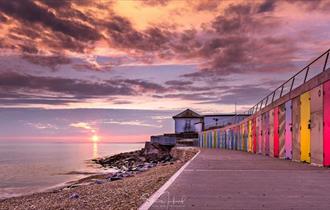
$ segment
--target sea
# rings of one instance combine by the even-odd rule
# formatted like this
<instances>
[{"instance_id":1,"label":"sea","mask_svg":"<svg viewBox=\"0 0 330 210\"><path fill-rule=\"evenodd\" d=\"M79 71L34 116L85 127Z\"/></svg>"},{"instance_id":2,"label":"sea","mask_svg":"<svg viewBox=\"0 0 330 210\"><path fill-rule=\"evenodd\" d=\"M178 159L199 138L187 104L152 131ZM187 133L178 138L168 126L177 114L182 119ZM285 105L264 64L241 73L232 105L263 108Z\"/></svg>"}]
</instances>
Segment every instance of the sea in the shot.
<instances>
[{"instance_id":1,"label":"sea","mask_svg":"<svg viewBox=\"0 0 330 210\"><path fill-rule=\"evenodd\" d=\"M105 173L105 169L92 162L91 160L97 158L140 149L145 145L141 143L55 143L18 142L17 142L0 142L0 200L5 198L23 195L47 190L64 185L66 183L85 177L94 173Z\"/></svg>"}]
</instances>

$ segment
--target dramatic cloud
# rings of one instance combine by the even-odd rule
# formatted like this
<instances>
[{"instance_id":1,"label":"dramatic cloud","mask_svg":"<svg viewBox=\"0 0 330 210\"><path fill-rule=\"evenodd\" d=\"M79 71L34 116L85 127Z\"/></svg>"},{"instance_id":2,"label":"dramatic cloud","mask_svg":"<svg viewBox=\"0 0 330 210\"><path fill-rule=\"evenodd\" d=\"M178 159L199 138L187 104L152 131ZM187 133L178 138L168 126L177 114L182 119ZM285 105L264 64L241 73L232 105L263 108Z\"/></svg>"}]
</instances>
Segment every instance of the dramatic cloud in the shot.
<instances>
[{"instance_id":1,"label":"dramatic cloud","mask_svg":"<svg viewBox=\"0 0 330 210\"><path fill-rule=\"evenodd\" d=\"M264 0L256 1L223 1L209 0L187 1L157 0L129 1L97 1L83 0L63 1L41 0L12 1L0 0L0 48L1 56L0 93L2 105L29 104L68 105L81 102L102 105L133 106L138 104L142 107L147 103L155 103L159 106L167 99L200 102L214 101L218 100L225 104L233 103L232 97L244 97L239 95L243 90L235 90L233 78L253 74L265 74L282 73L277 77L295 71L315 55L319 54L330 43L326 28L329 28L328 15L329 2L320 0L312 1L295 0L289 1ZM175 74L164 66L173 65L177 67ZM241 100L247 103L256 99L255 95ZM145 70L135 71L131 70L144 65ZM263 86L254 91L263 95ZM165 69L154 74L156 67ZM185 65L194 66L189 70ZM253 78L251 83L259 79ZM168 102L165 106L175 103Z\"/></svg>"},{"instance_id":2,"label":"dramatic cloud","mask_svg":"<svg viewBox=\"0 0 330 210\"><path fill-rule=\"evenodd\" d=\"M141 0L141 3L145 5L152 6L164 6L168 4L171 0Z\"/></svg>"},{"instance_id":3,"label":"dramatic cloud","mask_svg":"<svg viewBox=\"0 0 330 210\"><path fill-rule=\"evenodd\" d=\"M2 73L0 76L0 93L2 97L0 101L3 104L25 103L48 104L60 104L74 102L81 100L103 97L119 96L126 95L126 96L141 95L149 92L152 93L160 93L165 91L166 89L160 85L142 80L134 80L126 79L108 80L101 82L93 82L82 80L53 77L42 77L30 75L13 73ZM65 96L67 97L59 97L59 94Z\"/></svg>"},{"instance_id":4,"label":"dramatic cloud","mask_svg":"<svg viewBox=\"0 0 330 210\"><path fill-rule=\"evenodd\" d=\"M169 81L165 82L165 84L173 86L179 86L190 85L194 83L191 81L174 80Z\"/></svg>"},{"instance_id":5,"label":"dramatic cloud","mask_svg":"<svg viewBox=\"0 0 330 210\"><path fill-rule=\"evenodd\" d=\"M29 41L39 45L43 45L60 50L60 47L78 51L80 50L84 44L86 48L88 43L92 43L100 39L103 36L96 30L95 26L92 26L81 21L85 21L90 20L82 13L77 14L77 10L73 9L67 1L59 1L59 3L50 3L50 1L46 1L47 5L51 4L52 6L56 5L59 7L54 7L53 11L43 5L43 1L33 2L35 1L6 1L2 0L0 3L0 11L7 16L16 20L18 26L11 29L13 36L20 35L18 40L28 45L30 44ZM75 14L78 19L70 18L64 18L61 11L63 4L66 9L65 13ZM22 52L37 53L37 50L32 50L30 46L22 46ZM38 41L34 40L37 38L41 39Z\"/></svg>"},{"instance_id":6,"label":"dramatic cloud","mask_svg":"<svg viewBox=\"0 0 330 210\"><path fill-rule=\"evenodd\" d=\"M49 123L27 123L27 125L33 128L38 129L43 129L41 130L46 129L53 129L57 130L58 128L58 127Z\"/></svg>"},{"instance_id":7,"label":"dramatic cloud","mask_svg":"<svg viewBox=\"0 0 330 210\"><path fill-rule=\"evenodd\" d=\"M61 55L53 55L49 56L35 55L34 56L28 55L23 55L23 58L28 60L29 61L34 64L37 64L43 66L47 66L54 70L58 67L58 65L66 64L70 64L71 62L71 60L67 57L65 57Z\"/></svg>"},{"instance_id":8,"label":"dramatic cloud","mask_svg":"<svg viewBox=\"0 0 330 210\"><path fill-rule=\"evenodd\" d=\"M265 0L264 3L262 3L259 7L258 13L259 12L267 12L272 11L276 8L275 7L276 0Z\"/></svg>"},{"instance_id":9,"label":"dramatic cloud","mask_svg":"<svg viewBox=\"0 0 330 210\"><path fill-rule=\"evenodd\" d=\"M85 122L78 122L76 123L72 123L68 126L75 128L81 129L85 131L92 132L90 133L95 133L96 131L96 129L92 127L95 127L93 126L89 123Z\"/></svg>"},{"instance_id":10,"label":"dramatic cloud","mask_svg":"<svg viewBox=\"0 0 330 210\"><path fill-rule=\"evenodd\" d=\"M256 103L257 101L261 99L260 96L263 96L269 93L269 89L259 86L255 86L247 85L245 86L238 86L228 90L228 92L217 97L213 97L205 98L205 100L204 101L199 103L200 104L221 104L228 105L235 104L239 105L252 104Z\"/></svg>"},{"instance_id":11,"label":"dramatic cloud","mask_svg":"<svg viewBox=\"0 0 330 210\"><path fill-rule=\"evenodd\" d=\"M128 121L121 121L110 119L111 120L104 121L101 123L108 124L115 124L119 125L134 126L153 127L159 128L163 127L161 125L149 124L138 120Z\"/></svg>"}]
</instances>

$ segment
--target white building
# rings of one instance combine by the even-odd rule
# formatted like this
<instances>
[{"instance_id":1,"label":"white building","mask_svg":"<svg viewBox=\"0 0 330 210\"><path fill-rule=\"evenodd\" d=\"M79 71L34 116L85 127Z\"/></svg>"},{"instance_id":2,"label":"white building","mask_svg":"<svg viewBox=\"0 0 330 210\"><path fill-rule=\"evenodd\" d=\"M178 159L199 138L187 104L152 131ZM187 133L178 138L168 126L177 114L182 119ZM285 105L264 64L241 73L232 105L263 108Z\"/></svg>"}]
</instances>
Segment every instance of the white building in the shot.
<instances>
[{"instance_id":1,"label":"white building","mask_svg":"<svg viewBox=\"0 0 330 210\"><path fill-rule=\"evenodd\" d=\"M200 115L193 111L189 109L188 109L184 111L175 116L173 116L173 118L175 122L175 132L176 134L183 133L192 133L199 132L199 131L195 129L195 124L201 123L203 120L203 116Z\"/></svg>"}]
</instances>

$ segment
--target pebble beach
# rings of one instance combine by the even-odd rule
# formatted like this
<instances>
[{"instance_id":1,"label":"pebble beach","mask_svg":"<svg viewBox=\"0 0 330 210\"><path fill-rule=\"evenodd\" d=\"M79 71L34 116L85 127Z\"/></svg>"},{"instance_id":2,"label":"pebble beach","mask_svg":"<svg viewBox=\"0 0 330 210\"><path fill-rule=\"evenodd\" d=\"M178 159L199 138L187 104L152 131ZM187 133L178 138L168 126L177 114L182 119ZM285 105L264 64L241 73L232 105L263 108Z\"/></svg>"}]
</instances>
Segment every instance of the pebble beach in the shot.
<instances>
[{"instance_id":1,"label":"pebble beach","mask_svg":"<svg viewBox=\"0 0 330 210\"><path fill-rule=\"evenodd\" d=\"M175 173L182 165L196 154L197 150L195 149L186 149L182 150L178 149L175 153L176 158L170 162L163 162L148 168L148 170L138 171L127 176L122 177L119 179L111 179L112 173L111 175L107 174L92 176L85 178L65 187L47 192L35 193L35 194L18 197L10 198L0 201L0 209L30 210L35 209L41 210L45 209L84 209L88 210L93 209L136 209L141 205Z\"/></svg>"}]
</instances>

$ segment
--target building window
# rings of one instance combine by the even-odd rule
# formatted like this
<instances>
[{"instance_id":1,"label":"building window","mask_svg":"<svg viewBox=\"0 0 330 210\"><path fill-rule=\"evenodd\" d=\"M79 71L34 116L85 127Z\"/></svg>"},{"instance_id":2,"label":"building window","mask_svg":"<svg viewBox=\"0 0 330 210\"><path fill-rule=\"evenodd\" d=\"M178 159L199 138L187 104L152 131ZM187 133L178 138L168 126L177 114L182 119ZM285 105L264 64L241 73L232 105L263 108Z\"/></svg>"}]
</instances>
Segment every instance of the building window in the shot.
<instances>
[{"instance_id":1,"label":"building window","mask_svg":"<svg viewBox=\"0 0 330 210\"><path fill-rule=\"evenodd\" d=\"M192 132L191 120L186 120L185 123L184 132Z\"/></svg>"}]
</instances>

